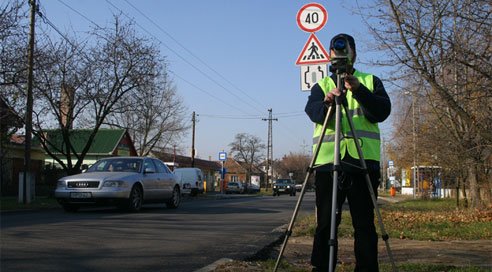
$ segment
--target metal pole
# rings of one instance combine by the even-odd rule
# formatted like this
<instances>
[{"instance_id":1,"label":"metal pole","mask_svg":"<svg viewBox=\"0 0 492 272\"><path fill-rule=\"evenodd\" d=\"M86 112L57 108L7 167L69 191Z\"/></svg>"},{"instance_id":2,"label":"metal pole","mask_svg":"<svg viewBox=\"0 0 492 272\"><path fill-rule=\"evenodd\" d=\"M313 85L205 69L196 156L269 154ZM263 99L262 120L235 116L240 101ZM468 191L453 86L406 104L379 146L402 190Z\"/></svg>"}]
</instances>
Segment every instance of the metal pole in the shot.
<instances>
[{"instance_id":1,"label":"metal pole","mask_svg":"<svg viewBox=\"0 0 492 272\"><path fill-rule=\"evenodd\" d=\"M416 129L415 110L415 95L416 94L412 93L412 125L413 145L413 192L413 196L414 200L416 198L417 182L417 174L416 155Z\"/></svg>"},{"instance_id":2,"label":"metal pole","mask_svg":"<svg viewBox=\"0 0 492 272\"><path fill-rule=\"evenodd\" d=\"M26 112L25 119L25 148L24 165L23 188L23 204L29 203L28 198L27 192L28 180L29 175L29 185L30 187L31 177L30 173L31 171L31 145L32 123L33 99L33 66L35 35L35 22L36 2L35 0L31 0L30 3L31 8L30 13L30 34L29 38L28 59L28 71L27 94Z\"/></svg>"},{"instance_id":3,"label":"metal pole","mask_svg":"<svg viewBox=\"0 0 492 272\"><path fill-rule=\"evenodd\" d=\"M222 195L224 192L224 186L225 188L224 184L225 180L224 167L224 160L222 160L221 178L220 180L221 182L220 187L220 191Z\"/></svg>"},{"instance_id":4,"label":"metal pole","mask_svg":"<svg viewBox=\"0 0 492 272\"><path fill-rule=\"evenodd\" d=\"M273 148L272 127L272 121L278 121L278 119L276 118L272 118L272 109L268 109L269 113L269 117L267 118L262 118L263 121L268 121L268 132L267 149L266 170L266 186L265 184L266 191L268 191L269 177L269 173L271 170L272 174L272 178L273 176Z\"/></svg>"},{"instance_id":5,"label":"metal pole","mask_svg":"<svg viewBox=\"0 0 492 272\"><path fill-rule=\"evenodd\" d=\"M193 112L192 117L192 142L191 159L191 167L194 167L195 165L195 122L196 124L195 112Z\"/></svg>"},{"instance_id":6,"label":"metal pole","mask_svg":"<svg viewBox=\"0 0 492 272\"><path fill-rule=\"evenodd\" d=\"M340 158L341 120L341 109L342 97L337 96L335 99L336 103L335 118L335 144L334 157L333 170L332 193L331 220L330 226L329 255L329 271L333 272L335 268L336 260L335 252L337 248L337 235L336 231L337 229L336 218L338 206L337 192L338 190L338 175L340 168ZM337 75L337 86L342 86L342 79L340 75ZM340 87L341 92L343 92L343 87Z\"/></svg>"}]
</instances>

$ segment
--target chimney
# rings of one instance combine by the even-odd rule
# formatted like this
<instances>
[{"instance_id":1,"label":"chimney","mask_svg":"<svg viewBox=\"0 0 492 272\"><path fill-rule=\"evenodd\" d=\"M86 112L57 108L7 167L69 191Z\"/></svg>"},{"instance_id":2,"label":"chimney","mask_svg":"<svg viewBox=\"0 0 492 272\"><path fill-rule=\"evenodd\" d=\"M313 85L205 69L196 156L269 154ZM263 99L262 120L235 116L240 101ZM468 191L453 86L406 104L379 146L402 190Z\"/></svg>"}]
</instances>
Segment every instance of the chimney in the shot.
<instances>
[{"instance_id":1,"label":"chimney","mask_svg":"<svg viewBox=\"0 0 492 272\"><path fill-rule=\"evenodd\" d=\"M60 100L60 104L59 108L60 112L62 126L66 127L70 122L69 130L70 129L72 128L73 111L74 95L74 88L69 86L65 84L62 84L61 91Z\"/></svg>"}]
</instances>

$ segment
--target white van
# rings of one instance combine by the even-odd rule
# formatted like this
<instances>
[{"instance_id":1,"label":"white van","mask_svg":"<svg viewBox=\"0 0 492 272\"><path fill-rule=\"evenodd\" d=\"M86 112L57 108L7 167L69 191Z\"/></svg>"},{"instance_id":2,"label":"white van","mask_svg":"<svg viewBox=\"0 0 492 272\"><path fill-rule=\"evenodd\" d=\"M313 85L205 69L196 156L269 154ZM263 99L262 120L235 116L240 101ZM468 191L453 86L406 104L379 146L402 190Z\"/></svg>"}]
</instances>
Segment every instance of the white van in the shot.
<instances>
[{"instance_id":1,"label":"white van","mask_svg":"<svg viewBox=\"0 0 492 272\"><path fill-rule=\"evenodd\" d=\"M195 196L199 193L204 193L203 174L200 168L175 168L174 172L177 182L180 186L181 192L184 194L190 194L191 196Z\"/></svg>"}]
</instances>

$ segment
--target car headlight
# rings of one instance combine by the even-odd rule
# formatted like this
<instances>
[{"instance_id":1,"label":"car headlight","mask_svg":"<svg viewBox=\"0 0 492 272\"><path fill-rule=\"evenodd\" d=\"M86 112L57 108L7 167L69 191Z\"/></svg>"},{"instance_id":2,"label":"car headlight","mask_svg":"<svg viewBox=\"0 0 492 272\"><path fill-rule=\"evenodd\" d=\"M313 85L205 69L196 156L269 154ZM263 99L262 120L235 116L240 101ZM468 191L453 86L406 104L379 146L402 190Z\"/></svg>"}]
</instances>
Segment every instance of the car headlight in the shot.
<instances>
[{"instance_id":1,"label":"car headlight","mask_svg":"<svg viewBox=\"0 0 492 272\"><path fill-rule=\"evenodd\" d=\"M290 187L292 186L287 186L288 189L292 188Z\"/></svg>"},{"instance_id":2,"label":"car headlight","mask_svg":"<svg viewBox=\"0 0 492 272\"><path fill-rule=\"evenodd\" d=\"M103 187L127 187L127 184L123 181L108 180L103 183Z\"/></svg>"},{"instance_id":3,"label":"car headlight","mask_svg":"<svg viewBox=\"0 0 492 272\"><path fill-rule=\"evenodd\" d=\"M60 179L57 183L57 188L65 188L66 186L66 185L65 181L61 181Z\"/></svg>"}]
</instances>

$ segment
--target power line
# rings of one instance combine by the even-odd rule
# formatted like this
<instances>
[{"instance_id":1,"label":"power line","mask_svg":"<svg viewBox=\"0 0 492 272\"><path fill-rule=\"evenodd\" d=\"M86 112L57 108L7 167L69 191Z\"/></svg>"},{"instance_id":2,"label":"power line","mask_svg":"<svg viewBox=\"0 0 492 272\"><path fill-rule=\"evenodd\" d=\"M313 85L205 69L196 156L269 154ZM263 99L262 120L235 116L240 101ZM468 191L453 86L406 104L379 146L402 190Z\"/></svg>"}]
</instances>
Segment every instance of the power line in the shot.
<instances>
[{"instance_id":1,"label":"power line","mask_svg":"<svg viewBox=\"0 0 492 272\"><path fill-rule=\"evenodd\" d=\"M200 115L203 116L212 118L225 119L257 119L262 118L261 116L253 115L222 115L201 113ZM275 114L275 117L290 118L305 115L305 113L285 113L281 114Z\"/></svg>"},{"instance_id":2,"label":"power line","mask_svg":"<svg viewBox=\"0 0 492 272\"><path fill-rule=\"evenodd\" d=\"M136 7L127 0L124 1L144 17L165 34L177 44L192 56L209 69L236 89L247 97L252 101L260 105L262 105L263 104L259 101L250 96L245 92L239 88L221 74L215 69L209 65L204 61L187 48L170 34L166 31L158 24Z\"/></svg>"},{"instance_id":3,"label":"power line","mask_svg":"<svg viewBox=\"0 0 492 272\"><path fill-rule=\"evenodd\" d=\"M45 15L39 11L39 8L40 4L38 4L38 9L37 7L36 12L43 21L46 24L56 31L62 38L84 57L87 61L91 62L92 60L80 49L78 45L74 44L71 40L58 29Z\"/></svg>"},{"instance_id":4,"label":"power line","mask_svg":"<svg viewBox=\"0 0 492 272\"><path fill-rule=\"evenodd\" d=\"M193 64L180 54L169 46L163 42L161 40L146 29L137 22L135 20L135 24L147 33L159 41L168 49L172 52L182 60L208 79L233 96L238 99L238 101L242 102L248 105L258 111L260 111L256 106L251 104L246 101L245 101L240 97L228 89L219 82L206 73L195 65ZM128 18L131 19L135 19L133 18L132 18L126 13L122 10L114 5L110 0L106 0L107 3L119 11Z\"/></svg>"},{"instance_id":5,"label":"power line","mask_svg":"<svg viewBox=\"0 0 492 272\"><path fill-rule=\"evenodd\" d=\"M171 73L185 82L191 86L195 88L200 91L201 91L217 100L227 106L234 110L238 110L246 114L248 114L241 109L227 102L222 99L203 89L191 82L185 79L174 72L172 71L170 71Z\"/></svg>"},{"instance_id":6,"label":"power line","mask_svg":"<svg viewBox=\"0 0 492 272\"><path fill-rule=\"evenodd\" d=\"M217 85L236 98L237 100L246 104L258 111L260 111L256 106L249 103L245 101L235 94L209 75L192 63L149 31L144 27L137 22L134 18L130 16L111 2L110 0L106 0L107 3L129 19L135 22L136 25L145 32L156 40L166 48L177 56L183 61L204 76ZM182 47L193 56L205 65L212 70L214 69L208 66L200 59L190 51L182 45L175 39L161 28L153 21L140 11L130 4L130 6L136 10L155 25L175 42ZM215 99L221 102L230 106L235 110L243 110L238 109L237 105L233 106L223 100L186 80L182 77L171 71L175 75L182 80L191 85L195 88L209 95ZM68 8L73 11L86 20L97 27L101 28L99 25L89 18L69 5L60 0L57 0L61 3ZM68 40L59 30L55 29L59 34L67 40Z\"/></svg>"},{"instance_id":7,"label":"power line","mask_svg":"<svg viewBox=\"0 0 492 272\"><path fill-rule=\"evenodd\" d=\"M84 19L88 21L99 28L101 28L100 26L89 18L73 8L67 4L60 0L57 1L59 2L68 8L76 13L80 16L84 18Z\"/></svg>"},{"instance_id":8,"label":"power line","mask_svg":"<svg viewBox=\"0 0 492 272\"><path fill-rule=\"evenodd\" d=\"M233 119L237 120L242 119L247 119L252 120L261 118L258 116L249 116L251 117L243 116L232 116L222 115L204 114L200 114L200 116L205 117L220 119Z\"/></svg>"}]
</instances>

